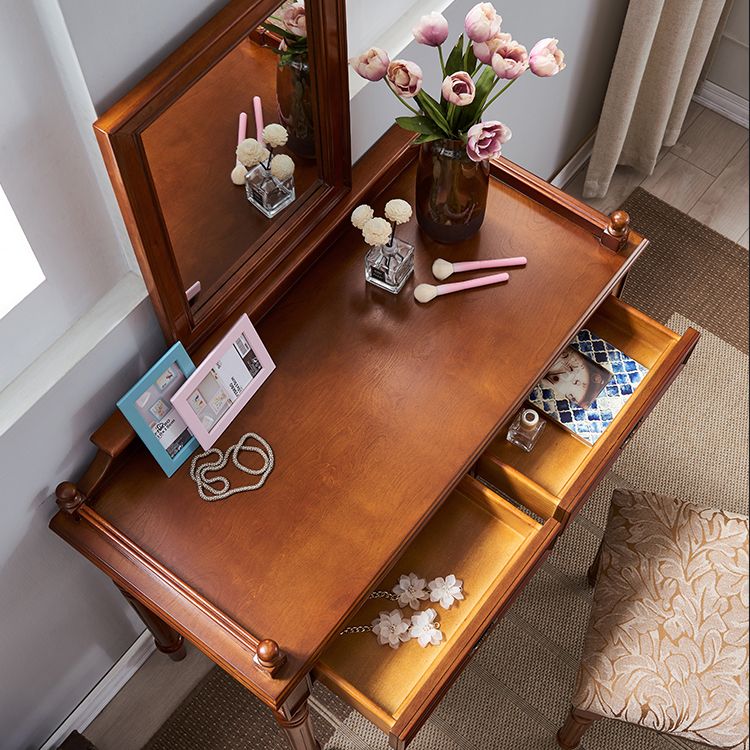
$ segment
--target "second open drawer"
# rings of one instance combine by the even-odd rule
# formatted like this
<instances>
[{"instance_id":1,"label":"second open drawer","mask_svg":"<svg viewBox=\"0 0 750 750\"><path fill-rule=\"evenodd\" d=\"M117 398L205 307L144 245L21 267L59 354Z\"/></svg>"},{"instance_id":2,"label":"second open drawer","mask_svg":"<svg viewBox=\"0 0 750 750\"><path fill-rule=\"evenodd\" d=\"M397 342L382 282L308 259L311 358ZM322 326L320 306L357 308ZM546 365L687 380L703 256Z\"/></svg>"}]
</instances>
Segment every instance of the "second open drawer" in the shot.
<instances>
[{"instance_id":1,"label":"second open drawer","mask_svg":"<svg viewBox=\"0 0 750 750\"><path fill-rule=\"evenodd\" d=\"M699 333L690 327L684 335L677 334L634 308L614 297L609 297L586 323L587 328L647 368L647 374L609 426L594 444L589 444L550 418L533 451L528 453L506 441L507 425L502 428L493 442L477 463L477 474L501 491L511 495L537 488L530 496L540 501L533 509L542 516L552 515L564 523L569 520L614 461L623 447L681 370L698 341Z\"/></svg>"},{"instance_id":2,"label":"second open drawer","mask_svg":"<svg viewBox=\"0 0 750 750\"><path fill-rule=\"evenodd\" d=\"M472 477L467 475L381 582L378 588L389 591L403 574L416 573L427 580L452 573L463 582L465 598L445 611L437 604L425 603L422 608L433 607L438 613L444 640L440 645L423 648L415 641L409 641L395 650L379 644L372 632L339 636L323 655L316 668L316 676L357 710L390 735L392 746L399 747L410 740L428 716L435 703L452 682L483 635L540 563L559 529L559 524L551 518L542 525ZM381 611L399 609L396 602L380 599L368 600L348 624L369 625ZM524 493L517 500L534 504L539 500ZM407 608L402 611L407 618L413 612Z\"/></svg>"}]
</instances>

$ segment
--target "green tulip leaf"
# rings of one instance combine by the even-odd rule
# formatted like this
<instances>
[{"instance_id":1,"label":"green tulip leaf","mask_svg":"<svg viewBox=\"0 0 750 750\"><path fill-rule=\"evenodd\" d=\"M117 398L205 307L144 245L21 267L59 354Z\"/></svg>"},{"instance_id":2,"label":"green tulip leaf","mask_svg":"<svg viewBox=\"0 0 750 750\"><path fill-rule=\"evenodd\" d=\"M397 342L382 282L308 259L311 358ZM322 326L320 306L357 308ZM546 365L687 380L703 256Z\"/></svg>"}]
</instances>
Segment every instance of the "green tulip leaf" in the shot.
<instances>
[{"instance_id":1,"label":"green tulip leaf","mask_svg":"<svg viewBox=\"0 0 750 750\"><path fill-rule=\"evenodd\" d=\"M445 137L441 131L429 117L423 116L415 116L411 117L405 116L395 118L396 123L402 128L409 131L427 135L434 135L439 138Z\"/></svg>"},{"instance_id":2,"label":"green tulip leaf","mask_svg":"<svg viewBox=\"0 0 750 750\"><path fill-rule=\"evenodd\" d=\"M463 34L459 36L456 44L450 53L445 65L445 69L446 75L450 75L463 69L462 67L464 62L463 38Z\"/></svg>"},{"instance_id":3,"label":"green tulip leaf","mask_svg":"<svg viewBox=\"0 0 750 750\"><path fill-rule=\"evenodd\" d=\"M438 129L442 131L446 137L452 138L452 131L438 103L422 89L415 97L425 115L431 119Z\"/></svg>"}]
</instances>

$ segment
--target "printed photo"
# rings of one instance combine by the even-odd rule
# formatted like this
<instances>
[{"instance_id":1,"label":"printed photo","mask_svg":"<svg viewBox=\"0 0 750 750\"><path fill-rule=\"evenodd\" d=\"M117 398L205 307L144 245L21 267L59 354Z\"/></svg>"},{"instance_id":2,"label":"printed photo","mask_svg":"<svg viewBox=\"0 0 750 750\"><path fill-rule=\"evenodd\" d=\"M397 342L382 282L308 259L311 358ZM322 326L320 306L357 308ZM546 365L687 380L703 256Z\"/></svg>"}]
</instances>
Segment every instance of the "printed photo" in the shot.
<instances>
[{"instance_id":1,"label":"printed photo","mask_svg":"<svg viewBox=\"0 0 750 750\"><path fill-rule=\"evenodd\" d=\"M187 399L194 412L198 417L206 430L210 431L221 417L261 371L263 366L243 334L234 341L232 346L216 363L209 373Z\"/></svg>"},{"instance_id":2,"label":"printed photo","mask_svg":"<svg viewBox=\"0 0 750 750\"><path fill-rule=\"evenodd\" d=\"M170 457L174 458L190 439L191 435L183 419L172 406L170 399L186 379L176 362L164 370L144 392L135 401L136 409L141 418L147 423L149 428Z\"/></svg>"},{"instance_id":3,"label":"printed photo","mask_svg":"<svg viewBox=\"0 0 750 750\"><path fill-rule=\"evenodd\" d=\"M611 373L572 347L567 347L541 381L542 385L551 389L559 399L568 399L585 409L589 408L612 378Z\"/></svg>"}]
</instances>

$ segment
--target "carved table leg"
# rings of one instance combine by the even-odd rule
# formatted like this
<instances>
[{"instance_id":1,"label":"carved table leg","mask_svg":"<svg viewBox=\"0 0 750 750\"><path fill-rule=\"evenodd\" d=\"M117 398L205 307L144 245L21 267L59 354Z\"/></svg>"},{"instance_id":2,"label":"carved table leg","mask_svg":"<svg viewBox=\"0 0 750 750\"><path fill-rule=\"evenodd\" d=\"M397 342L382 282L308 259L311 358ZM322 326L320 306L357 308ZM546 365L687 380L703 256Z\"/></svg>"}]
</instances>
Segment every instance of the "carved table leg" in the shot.
<instances>
[{"instance_id":1,"label":"carved table leg","mask_svg":"<svg viewBox=\"0 0 750 750\"><path fill-rule=\"evenodd\" d=\"M173 661L179 661L185 658L186 654L183 637L149 609L126 591L118 587L120 591L139 616L153 636L157 649L161 652L168 655Z\"/></svg>"},{"instance_id":2,"label":"carved table leg","mask_svg":"<svg viewBox=\"0 0 750 750\"><path fill-rule=\"evenodd\" d=\"M274 716L279 726L283 731L292 750L321 750L321 746L316 740L312 723L309 712L308 700L310 687L309 678L296 687L292 694L279 712L274 712Z\"/></svg>"},{"instance_id":3,"label":"carved table leg","mask_svg":"<svg viewBox=\"0 0 750 750\"><path fill-rule=\"evenodd\" d=\"M580 741L585 733L593 722L601 718L600 716L573 708L571 708L570 713L565 723L557 733L557 742L560 748L564 750L573 750L579 746Z\"/></svg>"}]
</instances>

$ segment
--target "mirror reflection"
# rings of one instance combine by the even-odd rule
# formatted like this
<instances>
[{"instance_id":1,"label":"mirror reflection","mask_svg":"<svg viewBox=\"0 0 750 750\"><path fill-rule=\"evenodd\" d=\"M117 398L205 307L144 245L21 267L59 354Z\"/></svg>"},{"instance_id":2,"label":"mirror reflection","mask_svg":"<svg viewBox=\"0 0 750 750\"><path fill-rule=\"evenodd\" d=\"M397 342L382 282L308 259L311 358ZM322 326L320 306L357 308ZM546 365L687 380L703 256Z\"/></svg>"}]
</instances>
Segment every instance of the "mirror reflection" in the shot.
<instances>
[{"instance_id":1,"label":"mirror reflection","mask_svg":"<svg viewBox=\"0 0 750 750\"><path fill-rule=\"evenodd\" d=\"M200 78L142 132L142 142L173 253L187 295L195 312L252 254L255 247L285 218L318 178L305 8L303 2L286 0L260 26Z\"/></svg>"}]
</instances>

